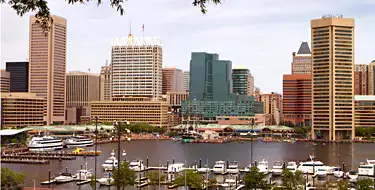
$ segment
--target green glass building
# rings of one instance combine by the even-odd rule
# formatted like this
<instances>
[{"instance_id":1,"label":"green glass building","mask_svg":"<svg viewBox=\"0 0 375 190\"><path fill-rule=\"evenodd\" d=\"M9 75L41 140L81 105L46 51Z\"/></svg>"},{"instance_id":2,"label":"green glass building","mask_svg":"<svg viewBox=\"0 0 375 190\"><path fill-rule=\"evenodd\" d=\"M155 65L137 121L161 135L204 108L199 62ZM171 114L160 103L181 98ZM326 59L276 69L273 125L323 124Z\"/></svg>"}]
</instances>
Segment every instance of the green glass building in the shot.
<instances>
[{"instance_id":1,"label":"green glass building","mask_svg":"<svg viewBox=\"0 0 375 190\"><path fill-rule=\"evenodd\" d=\"M241 95L247 95L249 94L248 89L249 81L248 79L250 75L250 73L249 69L233 69L232 72L233 89L233 93Z\"/></svg>"},{"instance_id":2,"label":"green glass building","mask_svg":"<svg viewBox=\"0 0 375 190\"><path fill-rule=\"evenodd\" d=\"M232 92L232 62L225 60L219 60L219 54L211 54L203 52L193 52L191 56L190 67L190 75L189 98L191 100L208 100L206 101L212 100L219 101L223 100L227 100Z\"/></svg>"}]
</instances>

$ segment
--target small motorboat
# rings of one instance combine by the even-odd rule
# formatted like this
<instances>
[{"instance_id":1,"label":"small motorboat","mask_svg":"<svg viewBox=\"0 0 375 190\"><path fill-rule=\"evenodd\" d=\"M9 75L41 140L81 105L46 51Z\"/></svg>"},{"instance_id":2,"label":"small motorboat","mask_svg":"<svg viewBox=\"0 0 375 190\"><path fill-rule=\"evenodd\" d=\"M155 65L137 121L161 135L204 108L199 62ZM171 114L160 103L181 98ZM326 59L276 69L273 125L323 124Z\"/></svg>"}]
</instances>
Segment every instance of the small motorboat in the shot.
<instances>
[{"instance_id":1,"label":"small motorboat","mask_svg":"<svg viewBox=\"0 0 375 190\"><path fill-rule=\"evenodd\" d=\"M110 186L114 184L114 180L111 173L105 173L103 177L99 179L98 180L99 184L101 185Z\"/></svg>"},{"instance_id":2,"label":"small motorboat","mask_svg":"<svg viewBox=\"0 0 375 190\"><path fill-rule=\"evenodd\" d=\"M131 161L129 165L129 168L132 170L137 171L135 172L143 171L147 168L145 167L142 160L133 160L135 161Z\"/></svg>"},{"instance_id":3,"label":"small motorboat","mask_svg":"<svg viewBox=\"0 0 375 190\"><path fill-rule=\"evenodd\" d=\"M73 175L69 173L61 173L60 175L55 178L56 183L64 183L73 181L74 179Z\"/></svg>"},{"instance_id":4,"label":"small motorboat","mask_svg":"<svg viewBox=\"0 0 375 190\"><path fill-rule=\"evenodd\" d=\"M197 169L198 172L201 173L206 173L210 171L210 167L209 169L206 165L206 167L198 168Z\"/></svg>"},{"instance_id":5,"label":"small motorboat","mask_svg":"<svg viewBox=\"0 0 375 190\"><path fill-rule=\"evenodd\" d=\"M184 171L185 167L184 169L184 164L182 163L174 163L176 164L172 164L168 166L167 172L170 173L178 173Z\"/></svg>"},{"instance_id":6,"label":"small motorboat","mask_svg":"<svg viewBox=\"0 0 375 190\"><path fill-rule=\"evenodd\" d=\"M334 167L332 168L333 174L336 178L342 178L344 175L344 173L340 167Z\"/></svg>"},{"instance_id":7,"label":"small motorboat","mask_svg":"<svg viewBox=\"0 0 375 190\"><path fill-rule=\"evenodd\" d=\"M352 170L348 172L346 173L348 174L346 174L348 178L352 180L356 180L358 177L358 173L356 171Z\"/></svg>"},{"instance_id":8,"label":"small motorboat","mask_svg":"<svg viewBox=\"0 0 375 190\"><path fill-rule=\"evenodd\" d=\"M249 165L245 167L244 171L248 173L249 172L250 172L252 165L250 163Z\"/></svg>"},{"instance_id":9,"label":"small motorboat","mask_svg":"<svg viewBox=\"0 0 375 190\"><path fill-rule=\"evenodd\" d=\"M277 175L275 176L280 175L283 173L283 163L279 161L278 161L274 162L274 164L272 170L272 175Z\"/></svg>"},{"instance_id":10,"label":"small motorboat","mask_svg":"<svg viewBox=\"0 0 375 190\"><path fill-rule=\"evenodd\" d=\"M238 164L236 161L233 161L229 163L227 171L229 174L235 174L239 173Z\"/></svg>"},{"instance_id":11,"label":"small motorboat","mask_svg":"<svg viewBox=\"0 0 375 190\"><path fill-rule=\"evenodd\" d=\"M267 174L269 173L268 162L267 160L263 159L263 160L259 162L257 166L259 170L259 172L261 172Z\"/></svg>"},{"instance_id":12,"label":"small motorboat","mask_svg":"<svg viewBox=\"0 0 375 190\"><path fill-rule=\"evenodd\" d=\"M102 163L102 169L103 167L104 171L110 171L114 170L114 168L118 166L118 161L116 157L115 158L115 154L113 150L111 153L111 157L108 158L104 163L103 165Z\"/></svg>"},{"instance_id":13,"label":"small motorboat","mask_svg":"<svg viewBox=\"0 0 375 190\"><path fill-rule=\"evenodd\" d=\"M297 166L296 162L292 161L290 163L289 161L286 168L288 168L286 169L292 172L293 173L295 173L297 169L298 166Z\"/></svg>"},{"instance_id":14,"label":"small motorboat","mask_svg":"<svg viewBox=\"0 0 375 190\"><path fill-rule=\"evenodd\" d=\"M77 180L81 181L86 180L87 180L91 179L92 175L92 171L91 173L90 171L86 169L81 169L83 170L79 170L76 175Z\"/></svg>"},{"instance_id":15,"label":"small motorboat","mask_svg":"<svg viewBox=\"0 0 375 190\"><path fill-rule=\"evenodd\" d=\"M214 174L224 174L226 171L226 165L225 161L216 161L213 169Z\"/></svg>"}]
</instances>

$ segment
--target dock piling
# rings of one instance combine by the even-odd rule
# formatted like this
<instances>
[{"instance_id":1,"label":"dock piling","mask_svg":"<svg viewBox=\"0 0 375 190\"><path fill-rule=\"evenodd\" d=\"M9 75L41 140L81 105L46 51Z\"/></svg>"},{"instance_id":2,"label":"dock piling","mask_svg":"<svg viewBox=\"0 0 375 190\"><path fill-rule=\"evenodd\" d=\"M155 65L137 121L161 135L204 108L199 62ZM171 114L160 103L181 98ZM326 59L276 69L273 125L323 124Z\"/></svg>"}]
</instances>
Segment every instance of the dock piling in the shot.
<instances>
[{"instance_id":1,"label":"dock piling","mask_svg":"<svg viewBox=\"0 0 375 190\"><path fill-rule=\"evenodd\" d=\"M200 158L199 163L199 168L202 168L202 160Z\"/></svg>"},{"instance_id":2,"label":"dock piling","mask_svg":"<svg viewBox=\"0 0 375 190\"><path fill-rule=\"evenodd\" d=\"M51 173L51 169L50 171L49 169L48 180L50 184L51 178L50 177Z\"/></svg>"},{"instance_id":3,"label":"dock piling","mask_svg":"<svg viewBox=\"0 0 375 190\"><path fill-rule=\"evenodd\" d=\"M194 169L197 170L197 163L195 159Z\"/></svg>"},{"instance_id":4,"label":"dock piling","mask_svg":"<svg viewBox=\"0 0 375 190\"><path fill-rule=\"evenodd\" d=\"M229 167L229 161L227 159L226 164L226 169L230 168Z\"/></svg>"},{"instance_id":5,"label":"dock piling","mask_svg":"<svg viewBox=\"0 0 375 190\"><path fill-rule=\"evenodd\" d=\"M169 160L167 160L167 166L166 164L167 168L168 170L169 164Z\"/></svg>"},{"instance_id":6,"label":"dock piling","mask_svg":"<svg viewBox=\"0 0 375 190\"><path fill-rule=\"evenodd\" d=\"M175 162L175 159L173 157L172 164L176 163Z\"/></svg>"},{"instance_id":7,"label":"dock piling","mask_svg":"<svg viewBox=\"0 0 375 190\"><path fill-rule=\"evenodd\" d=\"M147 156L146 163L146 168L148 168L149 160Z\"/></svg>"}]
</instances>

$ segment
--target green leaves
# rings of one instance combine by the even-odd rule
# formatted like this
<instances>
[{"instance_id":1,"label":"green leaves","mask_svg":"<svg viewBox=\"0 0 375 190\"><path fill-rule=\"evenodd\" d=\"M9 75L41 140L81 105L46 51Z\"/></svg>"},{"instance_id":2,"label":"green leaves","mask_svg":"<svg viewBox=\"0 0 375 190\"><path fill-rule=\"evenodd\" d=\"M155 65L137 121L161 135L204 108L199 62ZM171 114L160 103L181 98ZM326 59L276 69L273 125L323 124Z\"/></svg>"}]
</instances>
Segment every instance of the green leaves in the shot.
<instances>
[{"instance_id":1,"label":"green leaves","mask_svg":"<svg viewBox=\"0 0 375 190\"><path fill-rule=\"evenodd\" d=\"M305 183L305 179L303 178L303 174L301 171L297 171L294 173L286 169L284 169L282 176L283 186L287 189L299 190L303 190L304 188Z\"/></svg>"},{"instance_id":2,"label":"green leaves","mask_svg":"<svg viewBox=\"0 0 375 190\"><path fill-rule=\"evenodd\" d=\"M24 182L24 176L22 173L18 173L14 172L8 168L3 168L2 166L1 171L1 189L20 190L22 189L22 186L21 186Z\"/></svg>"},{"instance_id":3,"label":"green leaves","mask_svg":"<svg viewBox=\"0 0 375 190\"><path fill-rule=\"evenodd\" d=\"M195 172L195 171L194 171L189 170L185 171L181 174L177 176L173 182L173 184L179 187L185 186L185 174L186 176L186 186L187 186L193 189L203 189L203 176L200 174Z\"/></svg>"},{"instance_id":4,"label":"green leaves","mask_svg":"<svg viewBox=\"0 0 375 190\"><path fill-rule=\"evenodd\" d=\"M160 182L166 181L165 180L165 175L164 175L161 173L157 171L151 171L153 172L148 172L146 176L149 180L149 184L151 185L155 185L159 183Z\"/></svg>"},{"instance_id":5,"label":"green leaves","mask_svg":"<svg viewBox=\"0 0 375 190\"><path fill-rule=\"evenodd\" d=\"M270 185L266 180L266 174L262 172L259 172L259 169L255 166L253 166L250 170L244 177L243 181L245 182L245 188L248 189L270 189Z\"/></svg>"},{"instance_id":6,"label":"green leaves","mask_svg":"<svg viewBox=\"0 0 375 190\"><path fill-rule=\"evenodd\" d=\"M374 190L375 186L375 182L371 179L367 178L363 179L359 179L357 182L357 186L358 190Z\"/></svg>"},{"instance_id":7,"label":"green leaves","mask_svg":"<svg viewBox=\"0 0 375 190\"><path fill-rule=\"evenodd\" d=\"M135 183L136 177L136 173L135 171L130 169L129 167L129 163L127 162L122 162L120 165L120 170L116 167L113 173L114 183L115 186L119 186L123 189L128 186L133 186Z\"/></svg>"}]
</instances>

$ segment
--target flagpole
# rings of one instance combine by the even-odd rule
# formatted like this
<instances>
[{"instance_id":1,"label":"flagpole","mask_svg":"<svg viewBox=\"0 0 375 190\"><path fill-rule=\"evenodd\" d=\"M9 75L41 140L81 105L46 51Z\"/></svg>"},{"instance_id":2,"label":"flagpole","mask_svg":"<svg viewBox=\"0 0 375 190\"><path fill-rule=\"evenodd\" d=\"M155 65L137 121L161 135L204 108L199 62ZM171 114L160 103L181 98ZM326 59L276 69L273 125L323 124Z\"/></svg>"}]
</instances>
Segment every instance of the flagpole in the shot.
<instances>
[{"instance_id":1,"label":"flagpole","mask_svg":"<svg viewBox=\"0 0 375 190\"><path fill-rule=\"evenodd\" d=\"M143 42L145 45L144 36L144 25L143 23L142 30L143 38Z\"/></svg>"}]
</instances>

